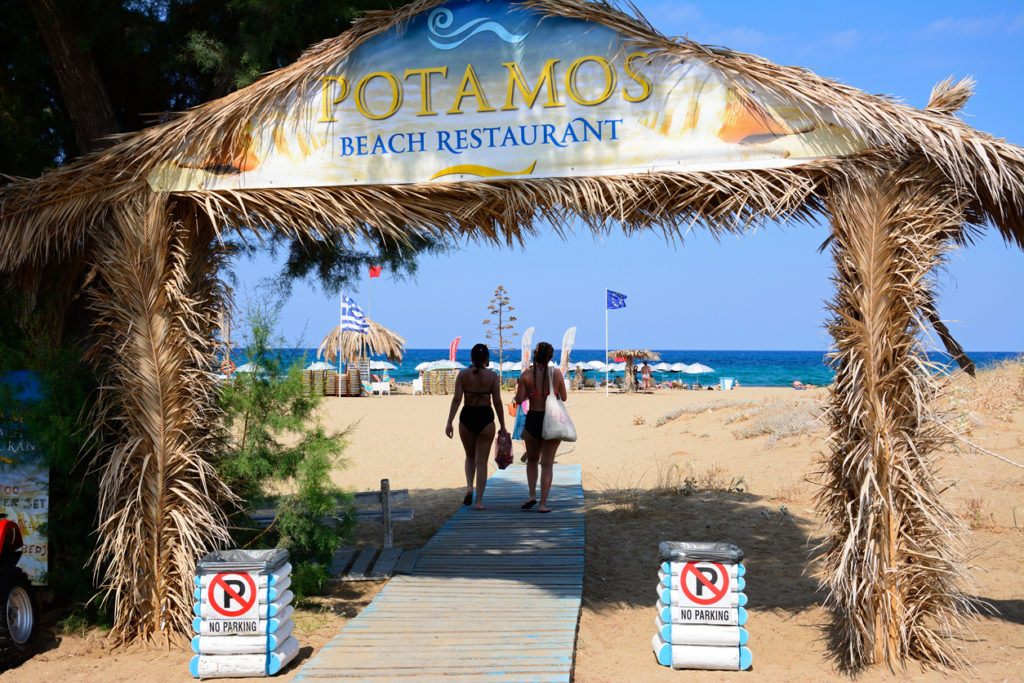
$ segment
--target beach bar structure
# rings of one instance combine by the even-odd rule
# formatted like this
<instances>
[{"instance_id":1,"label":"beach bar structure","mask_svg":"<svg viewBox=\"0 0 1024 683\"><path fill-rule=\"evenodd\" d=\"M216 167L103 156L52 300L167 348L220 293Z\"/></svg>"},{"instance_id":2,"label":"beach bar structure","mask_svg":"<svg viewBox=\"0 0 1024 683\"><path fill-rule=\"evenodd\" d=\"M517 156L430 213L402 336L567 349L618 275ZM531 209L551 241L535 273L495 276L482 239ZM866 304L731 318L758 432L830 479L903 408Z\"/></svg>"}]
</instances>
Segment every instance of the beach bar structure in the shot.
<instances>
[{"instance_id":1,"label":"beach bar structure","mask_svg":"<svg viewBox=\"0 0 1024 683\"><path fill-rule=\"evenodd\" d=\"M660 355L654 351L635 349L620 349L607 352L607 361L612 361L616 359L624 359L625 363L624 380L624 386L627 391L637 390L634 369L637 360L651 360L656 361L660 360Z\"/></svg>"},{"instance_id":2,"label":"beach bar structure","mask_svg":"<svg viewBox=\"0 0 1024 683\"><path fill-rule=\"evenodd\" d=\"M739 235L767 222L827 222L836 288L827 313L835 375L827 418L831 428L818 502L828 528L824 578L836 623L835 654L847 666L920 660L937 665L964 666L963 652L950 640L973 610L956 539L961 524L942 501L933 457L944 433L924 413L936 389L918 332L930 323L955 357L960 352L940 321L933 274L950 252L991 226L1010 244L1024 247L1024 149L970 127L957 114L974 90L970 80L939 83L922 109L755 56L663 35L644 18L604 3L575 0L507 0L460 2L421 0L391 12L370 12L345 33L310 47L297 61L236 92L172 117L34 179L8 179L0 189L0 272L32 300L64 297L54 311L74 306L91 321L90 354L104 374L92 425L102 442L97 566L115 607L114 642L140 642L187 635L195 560L229 539L221 501L230 496L210 464L218 415L211 370L217 366L215 329L230 295L218 277L227 235L257 245L278 237L358 242L367 235L400 244L416 234L508 245L528 243L538 221L581 221L600 233L619 223L627 235L646 229L680 240L693 227Z\"/></svg>"}]
</instances>

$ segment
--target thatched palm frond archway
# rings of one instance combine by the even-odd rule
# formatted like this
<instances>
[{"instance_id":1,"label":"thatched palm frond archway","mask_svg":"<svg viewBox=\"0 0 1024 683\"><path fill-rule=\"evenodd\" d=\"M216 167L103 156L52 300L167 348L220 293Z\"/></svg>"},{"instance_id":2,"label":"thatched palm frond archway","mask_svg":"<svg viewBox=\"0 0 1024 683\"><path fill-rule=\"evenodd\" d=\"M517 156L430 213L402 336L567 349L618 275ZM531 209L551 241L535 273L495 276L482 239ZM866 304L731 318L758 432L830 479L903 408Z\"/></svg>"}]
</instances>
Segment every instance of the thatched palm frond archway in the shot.
<instances>
[{"instance_id":1,"label":"thatched palm frond archway","mask_svg":"<svg viewBox=\"0 0 1024 683\"><path fill-rule=\"evenodd\" d=\"M28 281L55 261L80 261L81 289L95 311L94 345L109 369L98 422L114 456L104 462L104 509L118 514L100 528L102 560L124 551L144 553L142 565L111 562L102 581L117 602L114 637L128 642L156 637L187 599L185 581L201 548L224 540L224 526L210 506L223 492L206 465L214 391L203 373L215 365L212 329L227 294L214 283L222 229L249 243L279 236L356 242L370 234L399 243L413 233L514 245L534 234L537 218L548 218L559 232L576 215L600 235L619 222L625 232L656 230L675 240L696 223L714 233L741 232L768 221L831 220L838 292L832 306L837 380L831 415L833 430L821 504L830 525L829 584L837 622L845 625L843 659L853 665L912 657L955 664L958 660L941 627L965 613L965 591L954 579L962 566L942 529L947 520L936 503L928 454L936 442L920 414L930 388L922 383L915 323L935 311L928 278L947 247L992 224L1009 243L1024 247L1024 149L972 128L954 115L972 90L969 82L939 84L926 110L860 91L799 68L776 65L759 57L663 36L645 21L604 2L524 0L522 9L610 26L637 46L670 61L700 60L739 83L752 83L782 99L828 110L835 121L868 142L867 152L780 168L334 187L152 192L146 179L157 165L185 154L203 157L241 140L252 120L274 115L279 102L309 87L367 40L441 4L441 0L420 0L392 13L370 13L350 31L309 48L296 62L237 92L129 136L113 146L31 180L20 178L0 187L0 270ZM188 630L184 619L173 618L165 626L179 637ZM133 259L117 258L113 245L129 245ZM922 564L915 559L924 551L937 560ZM207 531L189 535L189 524Z\"/></svg>"}]
</instances>

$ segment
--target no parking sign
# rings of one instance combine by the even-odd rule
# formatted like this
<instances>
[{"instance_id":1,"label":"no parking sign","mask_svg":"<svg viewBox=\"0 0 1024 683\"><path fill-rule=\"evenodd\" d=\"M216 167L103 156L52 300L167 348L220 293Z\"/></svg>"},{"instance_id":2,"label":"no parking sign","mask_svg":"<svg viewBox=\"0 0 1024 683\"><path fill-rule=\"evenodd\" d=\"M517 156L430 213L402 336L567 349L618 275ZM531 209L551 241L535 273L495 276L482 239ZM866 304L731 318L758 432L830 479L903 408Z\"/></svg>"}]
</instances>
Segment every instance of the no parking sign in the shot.
<instances>
[{"instance_id":1,"label":"no parking sign","mask_svg":"<svg viewBox=\"0 0 1024 683\"><path fill-rule=\"evenodd\" d=\"M680 589L687 600L696 605L707 606L715 605L726 600L730 590L730 579L729 572L722 564L710 562L689 562L684 565L679 577Z\"/></svg>"},{"instance_id":2,"label":"no parking sign","mask_svg":"<svg viewBox=\"0 0 1024 683\"><path fill-rule=\"evenodd\" d=\"M257 577L250 573L234 572L217 573L208 585L206 598L218 618L234 620L248 620L257 621L259 613Z\"/></svg>"}]
</instances>

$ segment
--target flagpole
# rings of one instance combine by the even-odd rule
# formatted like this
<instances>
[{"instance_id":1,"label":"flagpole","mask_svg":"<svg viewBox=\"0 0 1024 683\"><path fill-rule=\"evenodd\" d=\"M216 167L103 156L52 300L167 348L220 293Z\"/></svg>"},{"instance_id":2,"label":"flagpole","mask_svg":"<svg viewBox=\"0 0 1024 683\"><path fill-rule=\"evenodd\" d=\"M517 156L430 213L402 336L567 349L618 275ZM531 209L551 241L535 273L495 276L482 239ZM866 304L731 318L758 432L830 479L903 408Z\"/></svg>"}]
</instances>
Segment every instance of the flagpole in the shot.
<instances>
[{"instance_id":1,"label":"flagpole","mask_svg":"<svg viewBox=\"0 0 1024 683\"><path fill-rule=\"evenodd\" d=\"M609 394L609 388L608 384L609 380L608 363L608 312L608 291L606 288L605 315L605 353L606 376L605 380L606 394L606 398Z\"/></svg>"},{"instance_id":2,"label":"flagpole","mask_svg":"<svg viewBox=\"0 0 1024 683\"><path fill-rule=\"evenodd\" d=\"M369 318L371 314L371 295L372 277L368 278L367 295L367 312L366 317ZM365 355L365 333L362 338L361 345L361 358Z\"/></svg>"},{"instance_id":3,"label":"flagpole","mask_svg":"<svg viewBox=\"0 0 1024 683\"><path fill-rule=\"evenodd\" d=\"M342 321L342 315L344 314L345 302L344 291L339 291L338 294L338 381L336 385L338 388L338 395L341 396L341 335L342 331L341 327Z\"/></svg>"}]
</instances>

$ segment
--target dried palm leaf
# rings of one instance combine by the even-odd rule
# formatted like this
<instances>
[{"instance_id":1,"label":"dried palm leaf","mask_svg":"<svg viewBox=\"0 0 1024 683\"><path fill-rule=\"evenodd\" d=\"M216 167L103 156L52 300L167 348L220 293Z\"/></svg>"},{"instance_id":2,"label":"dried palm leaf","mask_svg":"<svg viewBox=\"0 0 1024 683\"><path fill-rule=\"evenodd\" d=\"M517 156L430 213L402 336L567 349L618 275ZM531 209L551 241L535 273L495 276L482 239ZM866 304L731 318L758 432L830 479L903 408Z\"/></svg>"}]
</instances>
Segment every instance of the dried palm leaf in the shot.
<instances>
[{"instance_id":1,"label":"dried palm leaf","mask_svg":"<svg viewBox=\"0 0 1024 683\"><path fill-rule=\"evenodd\" d=\"M115 642L146 642L183 638L191 626L192 583L196 560L207 550L229 541L225 518L219 503L233 498L208 462L216 446L212 427L220 420L208 375L212 355L201 352L210 347L216 310L225 293L215 273L220 260L213 249L212 230L200 230L193 216L174 214L166 196L142 192L119 206L96 249L99 283L92 291L96 338L93 355L101 360L106 375L97 402L95 423L105 445L94 461L100 472L98 543L94 566L114 610L112 638Z\"/></svg>"},{"instance_id":2,"label":"dried palm leaf","mask_svg":"<svg viewBox=\"0 0 1024 683\"><path fill-rule=\"evenodd\" d=\"M930 306L934 270L941 264L950 246L949 235L959 229L969 198L929 164L894 165L888 173L847 177L828 200L833 215L831 249L836 265L836 295L829 307L832 316L828 326L835 343L829 360L836 373L827 419L832 431L817 504L831 533L826 545L825 579L833 612L837 656L842 666L854 669L876 662L894 667L910 657L934 665L961 667L967 663L953 638L975 611L966 588L961 522L949 512L938 494L946 487L935 474L935 451L948 437L926 418L927 405L936 394L936 380L922 347L920 312Z\"/></svg>"}]
</instances>

